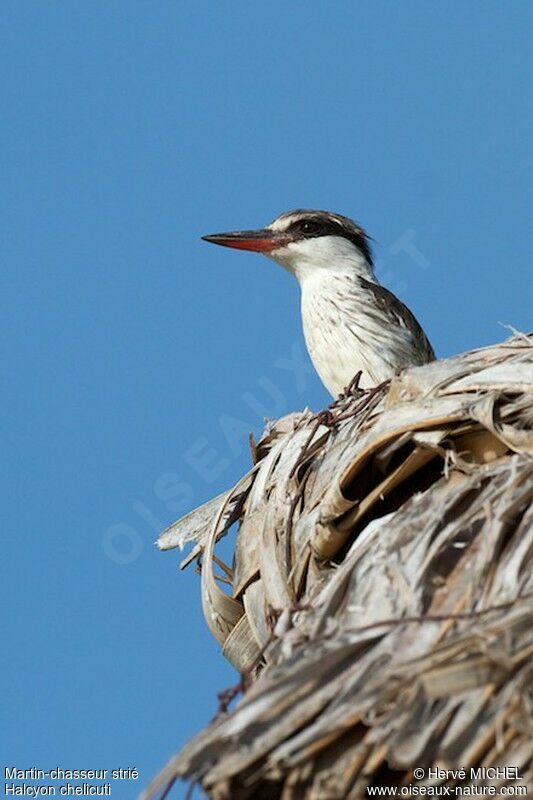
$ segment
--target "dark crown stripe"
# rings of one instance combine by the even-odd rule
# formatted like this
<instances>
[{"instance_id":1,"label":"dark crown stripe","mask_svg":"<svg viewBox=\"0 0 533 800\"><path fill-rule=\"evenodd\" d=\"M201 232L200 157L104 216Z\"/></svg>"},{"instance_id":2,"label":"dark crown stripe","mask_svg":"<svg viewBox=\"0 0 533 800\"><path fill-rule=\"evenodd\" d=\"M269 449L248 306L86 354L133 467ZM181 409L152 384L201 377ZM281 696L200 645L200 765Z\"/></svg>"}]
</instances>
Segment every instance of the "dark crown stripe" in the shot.
<instances>
[{"instance_id":1,"label":"dark crown stripe","mask_svg":"<svg viewBox=\"0 0 533 800\"><path fill-rule=\"evenodd\" d=\"M353 243L372 267L373 261L370 239L363 229L352 220L339 214L333 214L329 212L307 209L298 209L281 215L280 219L295 217L294 221L289 224L287 231L296 233L302 238L317 238L323 236L340 236L347 239ZM308 232L303 229L306 222L314 223L313 230Z\"/></svg>"}]
</instances>

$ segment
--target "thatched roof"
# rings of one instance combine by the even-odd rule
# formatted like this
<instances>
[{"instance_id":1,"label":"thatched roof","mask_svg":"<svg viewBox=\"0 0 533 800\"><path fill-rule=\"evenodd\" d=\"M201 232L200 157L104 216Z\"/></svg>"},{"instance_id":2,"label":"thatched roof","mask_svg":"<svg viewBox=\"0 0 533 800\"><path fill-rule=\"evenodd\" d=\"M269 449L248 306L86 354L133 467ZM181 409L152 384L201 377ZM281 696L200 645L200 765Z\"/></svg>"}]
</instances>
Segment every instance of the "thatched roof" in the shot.
<instances>
[{"instance_id":1,"label":"thatched roof","mask_svg":"<svg viewBox=\"0 0 533 800\"><path fill-rule=\"evenodd\" d=\"M340 399L324 414L296 413L269 425L262 440L253 447L254 466L236 487L169 528L158 542L163 550L195 540L194 558L200 555L203 614L228 659L244 674L243 695L232 710L224 710L169 763L149 789L148 797L160 792L177 776L198 782L214 800L274 799L337 800L366 797L366 786L416 784L413 768L519 767L522 784L533 784L533 509L533 336L517 335L505 343L407 371L386 386ZM233 571L213 555L216 541L239 519ZM231 576L229 595L218 581L215 572Z\"/></svg>"}]
</instances>

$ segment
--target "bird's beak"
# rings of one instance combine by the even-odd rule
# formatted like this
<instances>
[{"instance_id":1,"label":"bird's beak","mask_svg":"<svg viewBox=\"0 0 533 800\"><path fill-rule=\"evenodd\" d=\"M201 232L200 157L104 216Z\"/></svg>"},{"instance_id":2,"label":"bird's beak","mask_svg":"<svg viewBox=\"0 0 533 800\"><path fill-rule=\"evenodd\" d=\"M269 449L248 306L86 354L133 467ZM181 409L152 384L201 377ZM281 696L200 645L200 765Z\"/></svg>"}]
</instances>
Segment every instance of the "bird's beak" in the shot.
<instances>
[{"instance_id":1,"label":"bird's beak","mask_svg":"<svg viewBox=\"0 0 533 800\"><path fill-rule=\"evenodd\" d=\"M269 252L285 245L291 241L291 237L286 234L275 232L267 228L250 231L245 231L229 232L203 236L202 240L223 246L237 249L258 252L262 253Z\"/></svg>"}]
</instances>

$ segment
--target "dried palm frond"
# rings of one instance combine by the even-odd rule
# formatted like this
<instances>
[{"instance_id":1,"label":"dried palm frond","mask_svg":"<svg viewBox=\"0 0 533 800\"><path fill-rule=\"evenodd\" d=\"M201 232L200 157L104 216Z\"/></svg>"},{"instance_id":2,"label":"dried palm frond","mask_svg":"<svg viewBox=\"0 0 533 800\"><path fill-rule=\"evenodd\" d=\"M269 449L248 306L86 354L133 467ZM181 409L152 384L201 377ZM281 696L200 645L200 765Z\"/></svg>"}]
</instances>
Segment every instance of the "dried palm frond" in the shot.
<instances>
[{"instance_id":1,"label":"dried palm frond","mask_svg":"<svg viewBox=\"0 0 533 800\"><path fill-rule=\"evenodd\" d=\"M206 621L229 659L244 676L244 695L233 710L223 712L176 755L149 788L146 797L154 796L178 776L198 782L213 800L260 798L327 800L365 797L370 786L415 784L414 767L424 768L427 783L454 783L451 778L428 777L428 768L466 768L465 784L481 780L469 768L517 766L525 785L533 777L533 507L533 336L517 335L507 342L406 371L385 386L341 398L323 414L293 414L271 425L255 449L255 465L236 487L174 525L159 540L163 550L195 539L194 557L201 555L202 602ZM231 597L221 589L214 574L215 542L239 519Z\"/></svg>"}]
</instances>

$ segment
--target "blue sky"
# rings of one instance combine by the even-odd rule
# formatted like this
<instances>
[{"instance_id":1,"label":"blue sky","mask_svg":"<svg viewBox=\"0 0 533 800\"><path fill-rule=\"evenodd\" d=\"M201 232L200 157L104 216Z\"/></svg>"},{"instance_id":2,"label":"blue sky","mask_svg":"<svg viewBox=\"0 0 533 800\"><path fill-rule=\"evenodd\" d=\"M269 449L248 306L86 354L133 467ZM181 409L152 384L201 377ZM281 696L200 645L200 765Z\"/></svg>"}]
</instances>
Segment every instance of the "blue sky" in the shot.
<instances>
[{"instance_id":1,"label":"blue sky","mask_svg":"<svg viewBox=\"0 0 533 800\"><path fill-rule=\"evenodd\" d=\"M113 786L116 800L133 798L173 751L213 716L217 692L236 681L200 616L198 576L177 572L178 554L159 554L151 544L160 528L233 483L250 464L245 434L261 429L261 419L305 407L320 408L329 400L303 353L296 282L265 258L207 246L198 237L214 231L262 226L283 210L297 206L325 208L355 217L374 236L379 275L416 312L441 357L506 337L499 322L530 329L532 123L533 5L527 2L310 2L233 3L119 0L35 2L4 0L0 11L1 159L2 308L4 548L1 567L3 659L0 678L3 691L0 751L7 765L80 768L138 767L139 781Z\"/></svg>"}]
</instances>

